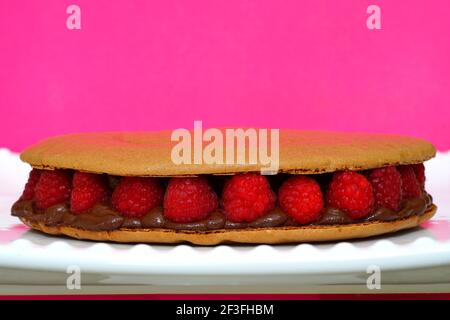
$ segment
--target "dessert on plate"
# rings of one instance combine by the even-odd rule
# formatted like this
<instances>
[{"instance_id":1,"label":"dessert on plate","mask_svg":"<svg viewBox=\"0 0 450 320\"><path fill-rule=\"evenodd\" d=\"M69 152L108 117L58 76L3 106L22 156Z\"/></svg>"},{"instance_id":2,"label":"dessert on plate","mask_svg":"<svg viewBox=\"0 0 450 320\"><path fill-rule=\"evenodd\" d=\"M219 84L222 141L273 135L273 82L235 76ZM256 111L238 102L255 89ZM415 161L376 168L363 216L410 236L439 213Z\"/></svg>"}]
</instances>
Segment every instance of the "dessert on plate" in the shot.
<instances>
[{"instance_id":1,"label":"dessert on plate","mask_svg":"<svg viewBox=\"0 0 450 320\"><path fill-rule=\"evenodd\" d=\"M277 175L260 175L261 164L175 164L171 159L171 131L152 132L80 133L49 138L25 150L20 158L31 165L32 169L22 195L12 207L12 214L33 229L49 234L99 241L154 243L171 243L188 242L201 245L213 245L221 243L265 243L269 244L329 241L369 237L415 227L435 214L436 208L425 188L425 169L423 162L435 156L435 148L424 140L403 136L285 130L279 130L279 169Z\"/></svg>"}]
</instances>

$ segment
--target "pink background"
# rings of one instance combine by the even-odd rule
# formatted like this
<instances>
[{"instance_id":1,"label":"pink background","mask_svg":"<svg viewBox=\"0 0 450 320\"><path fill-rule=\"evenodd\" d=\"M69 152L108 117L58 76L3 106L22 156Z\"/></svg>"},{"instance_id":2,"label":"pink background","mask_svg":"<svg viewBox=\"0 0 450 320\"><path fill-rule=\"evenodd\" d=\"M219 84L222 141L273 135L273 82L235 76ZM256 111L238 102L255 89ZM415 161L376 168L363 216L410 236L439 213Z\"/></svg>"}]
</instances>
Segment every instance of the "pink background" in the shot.
<instances>
[{"instance_id":1,"label":"pink background","mask_svg":"<svg viewBox=\"0 0 450 320\"><path fill-rule=\"evenodd\" d=\"M0 0L0 145L17 151L45 136L78 131L129 130L151 130L193 126L193 120L202 120L205 127L228 126L248 126L403 133L430 139L442 151L450 148L449 120L450 111L450 0L399 1L383 0L271 1L254 0L154 1L70 0L12 1ZM382 11L382 30L369 31L366 26L366 9L369 4L378 4ZM80 5L82 13L82 30L66 29L66 7L71 4Z\"/></svg>"}]
</instances>

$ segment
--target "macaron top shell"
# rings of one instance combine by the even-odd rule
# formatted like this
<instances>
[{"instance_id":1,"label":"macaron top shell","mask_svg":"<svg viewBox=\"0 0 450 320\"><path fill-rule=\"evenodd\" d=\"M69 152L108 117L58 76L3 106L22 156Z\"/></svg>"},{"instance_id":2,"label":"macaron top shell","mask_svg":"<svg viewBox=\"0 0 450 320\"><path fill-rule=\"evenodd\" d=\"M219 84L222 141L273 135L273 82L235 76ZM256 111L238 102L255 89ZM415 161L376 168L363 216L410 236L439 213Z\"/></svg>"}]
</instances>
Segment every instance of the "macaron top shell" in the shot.
<instances>
[{"instance_id":1,"label":"macaron top shell","mask_svg":"<svg viewBox=\"0 0 450 320\"><path fill-rule=\"evenodd\" d=\"M61 168L123 176L180 176L206 174L229 174L258 171L269 166L258 157L257 163L249 163L247 158L245 164L234 163L194 164L175 164L171 157L172 149L178 142L171 140L172 131L161 131L159 132L112 132L71 134L53 137L42 141L26 149L21 155L21 159L36 168L47 169ZM298 174L317 174L342 170L359 170L394 165L421 163L433 157L436 151L432 144L424 140L405 136L354 133L285 130L281 129L279 133L279 165L278 172ZM224 160L226 152L224 140L223 146ZM234 142L234 152L237 153L237 144ZM225 129L221 129L225 141ZM210 142L202 142L204 147ZM270 142L270 129L267 134ZM268 144L269 156L271 146Z\"/></svg>"}]
</instances>

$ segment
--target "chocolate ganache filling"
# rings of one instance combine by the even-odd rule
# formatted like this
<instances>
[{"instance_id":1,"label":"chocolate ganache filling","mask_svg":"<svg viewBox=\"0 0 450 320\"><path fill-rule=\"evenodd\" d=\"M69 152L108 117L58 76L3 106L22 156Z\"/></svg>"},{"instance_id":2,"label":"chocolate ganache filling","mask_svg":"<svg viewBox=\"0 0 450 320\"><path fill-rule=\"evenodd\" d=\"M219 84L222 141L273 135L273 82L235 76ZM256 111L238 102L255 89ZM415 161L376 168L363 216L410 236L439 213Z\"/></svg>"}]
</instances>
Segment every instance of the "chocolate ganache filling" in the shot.
<instances>
[{"instance_id":1,"label":"chocolate ganache filling","mask_svg":"<svg viewBox=\"0 0 450 320\"><path fill-rule=\"evenodd\" d=\"M99 231L122 229L147 229L158 228L180 230L205 231L223 229L235 229L302 226L291 218L278 207L262 217L248 223L237 223L227 220L225 214L220 211L211 212L206 219L188 223L175 223L164 216L162 207L155 208L140 218L131 218L123 216L107 204L98 204L82 214L73 214L68 203L63 203L52 206L44 210L38 209L31 200L19 200L12 206L12 215L36 223L41 223L47 226L67 226L86 230ZM420 198L403 200L398 212L385 208L376 208L365 218L356 220L352 219L343 211L329 207L324 208L319 218L307 226L322 225L335 225L374 221L389 221L406 218L415 215L421 216L432 205L432 197L424 191Z\"/></svg>"}]
</instances>

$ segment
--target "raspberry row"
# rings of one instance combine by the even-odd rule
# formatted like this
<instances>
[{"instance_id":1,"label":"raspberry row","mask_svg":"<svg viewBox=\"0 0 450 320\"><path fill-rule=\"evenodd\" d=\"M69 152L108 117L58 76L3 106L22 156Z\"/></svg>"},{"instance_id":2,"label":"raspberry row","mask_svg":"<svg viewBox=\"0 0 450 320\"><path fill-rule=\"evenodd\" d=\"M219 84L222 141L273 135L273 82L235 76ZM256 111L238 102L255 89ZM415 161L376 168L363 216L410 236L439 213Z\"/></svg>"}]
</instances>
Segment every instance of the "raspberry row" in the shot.
<instances>
[{"instance_id":1,"label":"raspberry row","mask_svg":"<svg viewBox=\"0 0 450 320\"><path fill-rule=\"evenodd\" d=\"M291 175L282 181L280 187L275 191L271 185L277 177L271 178L254 173L236 174L229 178L218 188L217 181L225 179L217 177L175 177L166 181L162 178L142 177L114 177L106 175L67 170L32 170L22 195L21 199L34 201L36 207L42 210L61 203L70 202L70 211L76 214L86 214L96 203L106 203L126 217L142 217L156 207L162 206L165 218L178 223L187 223L203 220L213 211L222 210L230 222L251 222L269 213L277 205L296 222L300 224L308 224L317 220L326 206L342 210L352 219L361 219L369 215L374 209L382 207L395 211L399 210L403 200L421 197L424 191L425 173L423 163L413 165L391 166L358 172L354 171L342 171L331 174L315 175ZM219 200L218 193L222 194Z\"/></svg>"}]
</instances>

